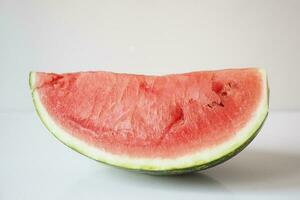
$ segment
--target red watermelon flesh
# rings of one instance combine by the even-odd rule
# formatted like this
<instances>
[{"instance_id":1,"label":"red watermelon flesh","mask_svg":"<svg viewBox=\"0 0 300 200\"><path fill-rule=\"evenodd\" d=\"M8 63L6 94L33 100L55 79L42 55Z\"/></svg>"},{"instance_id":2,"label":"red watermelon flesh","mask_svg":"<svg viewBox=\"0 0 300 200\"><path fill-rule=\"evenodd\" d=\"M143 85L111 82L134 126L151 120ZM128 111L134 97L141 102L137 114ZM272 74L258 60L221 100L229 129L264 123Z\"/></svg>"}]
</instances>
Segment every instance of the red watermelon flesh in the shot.
<instances>
[{"instance_id":1,"label":"red watermelon flesh","mask_svg":"<svg viewBox=\"0 0 300 200\"><path fill-rule=\"evenodd\" d=\"M233 138L252 119L265 95L266 83L260 69L251 68L245 69L196 72L161 76L152 76L125 74L106 72L85 72L60 74L36 72L32 89L37 93L42 104L55 123L69 134L93 147L112 154L128 156L134 158L153 158L172 159L213 148Z\"/></svg>"}]
</instances>

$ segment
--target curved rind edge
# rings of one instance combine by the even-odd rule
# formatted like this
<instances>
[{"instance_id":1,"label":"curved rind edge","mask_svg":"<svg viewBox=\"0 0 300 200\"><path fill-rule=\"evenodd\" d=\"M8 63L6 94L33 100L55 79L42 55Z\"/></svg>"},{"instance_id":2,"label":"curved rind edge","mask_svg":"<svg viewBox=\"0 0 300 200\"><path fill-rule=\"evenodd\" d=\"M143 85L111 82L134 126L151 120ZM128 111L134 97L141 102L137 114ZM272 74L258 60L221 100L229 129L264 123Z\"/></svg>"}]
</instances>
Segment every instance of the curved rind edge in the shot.
<instances>
[{"instance_id":1,"label":"curved rind edge","mask_svg":"<svg viewBox=\"0 0 300 200\"><path fill-rule=\"evenodd\" d=\"M264 85L264 94L262 95L262 99L254 116L243 130L243 133L237 133L235 138L230 140L225 148L220 148L223 144L215 148L195 153L193 155L189 155L174 159L164 159L160 158L154 159L136 158L132 158L125 156L114 155L91 146L84 142L72 136L65 131L56 123L54 121L47 112L40 100L37 92L34 87L36 76L36 72L30 72L29 77L29 83L32 93L33 102L38 115L45 126L57 139L72 149L88 157L97 161L118 167L125 168L129 170L141 171L141 172L159 175L179 174L202 170L215 166L229 159L237 154L245 148L256 136L263 125L268 115L269 95L269 90L266 72L262 69L259 69L265 84ZM219 148L219 152L215 150Z\"/></svg>"}]
</instances>

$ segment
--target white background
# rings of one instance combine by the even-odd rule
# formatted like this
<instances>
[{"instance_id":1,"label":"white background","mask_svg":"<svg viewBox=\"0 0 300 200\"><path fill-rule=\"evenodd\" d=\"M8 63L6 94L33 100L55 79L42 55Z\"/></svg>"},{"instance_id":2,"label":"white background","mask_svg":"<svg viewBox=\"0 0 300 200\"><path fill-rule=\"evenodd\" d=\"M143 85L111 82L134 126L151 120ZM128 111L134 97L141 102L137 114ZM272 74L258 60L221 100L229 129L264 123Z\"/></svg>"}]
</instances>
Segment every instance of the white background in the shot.
<instances>
[{"instance_id":1,"label":"white background","mask_svg":"<svg viewBox=\"0 0 300 200\"><path fill-rule=\"evenodd\" d=\"M285 0L248 0L207 1L195 0L175 1L137 0L110 1L18 0L0 0L0 192L0 200L69 199L149 199L153 200L166 199L178 200L189 199L284 199L300 199L300 150L299 146L300 112L299 74L300 70L300 1ZM29 71L65 72L89 70L103 70L132 73L161 74L243 66L259 66L267 69L269 77L271 93L271 110L266 124L253 143L240 154L224 164L197 174L175 177L155 177L115 169L90 160L67 148L56 140L44 127L34 112L28 82Z\"/></svg>"},{"instance_id":2,"label":"white background","mask_svg":"<svg viewBox=\"0 0 300 200\"><path fill-rule=\"evenodd\" d=\"M0 110L32 110L32 105L28 83L28 73L32 70L38 71L61 72L88 70L108 70L118 72L124 72L154 74L162 74L229 67L258 66L266 68L268 72L271 91L271 109L300 109L299 77L300 65L300 1L241 0L213 1L190 0L184 1L147 0L127 1L105 1L97 0L93 1L33 0L0 0L0 85L1 97Z\"/></svg>"}]
</instances>

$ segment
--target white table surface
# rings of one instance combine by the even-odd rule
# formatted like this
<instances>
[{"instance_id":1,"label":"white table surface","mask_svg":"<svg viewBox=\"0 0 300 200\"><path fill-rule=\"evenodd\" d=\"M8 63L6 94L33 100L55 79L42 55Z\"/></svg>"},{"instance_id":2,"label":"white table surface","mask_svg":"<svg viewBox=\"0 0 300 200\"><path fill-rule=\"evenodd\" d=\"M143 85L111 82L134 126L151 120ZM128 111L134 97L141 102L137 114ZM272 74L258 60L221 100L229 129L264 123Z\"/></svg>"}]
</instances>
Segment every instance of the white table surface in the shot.
<instances>
[{"instance_id":1,"label":"white table surface","mask_svg":"<svg viewBox=\"0 0 300 200\"><path fill-rule=\"evenodd\" d=\"M137 199L150 200L167 199L178 200L207 198L212 199L263 199L300 199L300 112L287 112L271 111L268 120L260 133L248 148L237 156L223 164L200 173L182 176L160 177L141 174L113 168L91 160L75 152L58 142L44 127L34 112L0 113L0 124L1 128L0 139L0 200L18 199L27 200L41 199L45 200L64 199L87 199L92 200L97 199Z\"/></svg>"}]
</instances>

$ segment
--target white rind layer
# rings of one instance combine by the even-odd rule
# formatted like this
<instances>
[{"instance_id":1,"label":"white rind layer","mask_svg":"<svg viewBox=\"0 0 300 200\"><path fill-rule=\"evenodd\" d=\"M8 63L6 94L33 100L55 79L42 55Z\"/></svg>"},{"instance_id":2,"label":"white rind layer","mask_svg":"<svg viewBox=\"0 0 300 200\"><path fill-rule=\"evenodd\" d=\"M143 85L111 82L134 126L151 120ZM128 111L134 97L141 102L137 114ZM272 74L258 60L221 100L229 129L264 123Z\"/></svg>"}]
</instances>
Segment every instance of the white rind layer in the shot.
<instances>
[{"instance_id":1,"label":"white rind layer","mask_svg":"<svg viewBox=\"0 0 300 200\"><path fill-rule=\"evenodd\" d=\"M192 154L179 157L174 159L156 158L146 159L148 158L137 158L124 155L117 155L92 146L68 133L53 120L43 105L36 89L32 89L32 95L35 107L41 119L49 131L53 133L55 137L68 146L82 154L99 161L113 165L130 169L158 171L167 170L178 170L207 164L219 159L229 154L239 148L251 138L261 126L268 113L268 86L266 73L264 69L259 69L264 82L263 85L263 94L261 95L261 99L256 111L254 112L252 117L245 126L245 127L238 131L233 138L215 147L197 152ZM30 84L31 88L34 88L36 77L36 72L30 72Z\"/></svg>"}]
</instances>

